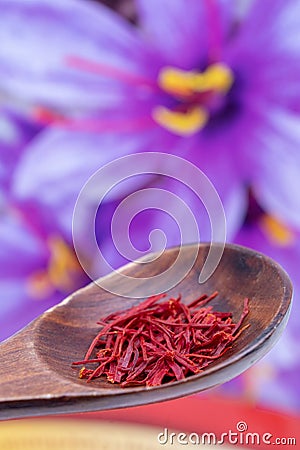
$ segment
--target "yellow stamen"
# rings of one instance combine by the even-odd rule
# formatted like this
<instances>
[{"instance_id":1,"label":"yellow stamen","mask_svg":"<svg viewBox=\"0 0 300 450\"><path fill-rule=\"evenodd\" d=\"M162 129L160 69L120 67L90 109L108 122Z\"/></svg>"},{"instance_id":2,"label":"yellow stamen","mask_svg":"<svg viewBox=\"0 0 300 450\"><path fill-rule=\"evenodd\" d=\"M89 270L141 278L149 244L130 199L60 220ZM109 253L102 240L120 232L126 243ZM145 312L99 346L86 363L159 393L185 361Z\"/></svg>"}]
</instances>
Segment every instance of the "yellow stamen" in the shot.
<instances>
[{"instance_id":1,"label":"yellow stamen","mask_svg":"<svg viewBox=\"0 0 300 450\"><path fill-rule=\"evenodd\" d=\"M194 107L189 110L185 113L180 112L176 111L172 111L162 106L159 106L153 109L153 116L154 120L168 130L181 136L189 136L194 134L204 127L207 122L208 118L208 114L204 108L198 107Z\"/></svg>"},{"instance_id":2,"label":"yellow stamen","mask_svg":"<svg viewBox=\"0 0 300 450\"><path fill-rule=\"evenodd\" d=\"M50 295L54 290L69 291L74 287L74 281L75 277L81 270L74 251L69 247L61 237L57 236L51 236L48 241L48 247L50 251L50 255L47 269L38 270L29 277L28 283L28 287L30 295L36 298L44 298Z\"/></svg>"},{"instance_id":3,"label":"yellow stamen","mask_svg":"<svg viewBox=\"0 0 300 450\"><path fill-rule=\"evenodd\" d=\"M67 290L72 287L74 274L80 270L79 264L75 254L65 242L58 236L53 236L49 238L48 244L51 254L48 269L49 279L53 286L63 290Z\"/></svg>"},{"instance_id":4,"label":"yellow stamen","mask_svg":"<svg viewBox=\"0 0 300 450\"><path fill-rule=\"evenodd\" d=\"M159 86L165 91L175 96L183 97L187 97L195 93L200 93L208 91L215 91L221 93L226 93L231 87L233 83L233 74L229 67L221 63L218 63L211 65L202 73L195 71L186 71L170 67L166 67L161 70L159 74L158 81Z\"/></svg>"},{"instance_id":5,"label":"yellow stamen","mask_svg":"<svg viewBox=\"0 0 300 450\"><path fill-rule=\"evenodd\" d=\"M193 92L192 81L196 74L195 72L188 72L170 67L164 67L160 72L158 78L158 83L161 88L165 91L175 96L190 96Z\"/></svg>"},{"instance_id":6,"label":"yellow stamen","mask_svg":"<svg viewBox=\"0 0 300 450\"><path fill-rule=\"evenodd\" d=\"M276 218L273 216L265 214L261 220L261 225L264 231L272 242L278 245L282 246L286 246L290 245L295 241L295 237L292 231L290 230Z\"/></svg>"}]
</instances>

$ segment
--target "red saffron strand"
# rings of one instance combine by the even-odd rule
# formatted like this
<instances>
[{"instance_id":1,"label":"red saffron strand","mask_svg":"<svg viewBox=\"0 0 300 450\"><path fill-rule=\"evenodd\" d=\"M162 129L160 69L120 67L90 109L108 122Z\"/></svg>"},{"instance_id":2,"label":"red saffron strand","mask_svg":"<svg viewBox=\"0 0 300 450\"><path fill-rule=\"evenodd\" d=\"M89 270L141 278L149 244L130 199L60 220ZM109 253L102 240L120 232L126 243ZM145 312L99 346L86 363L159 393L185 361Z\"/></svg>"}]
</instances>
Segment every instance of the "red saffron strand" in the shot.
<instances>
[{"instance_id":1,"label":"red saffron strand","mask_svg":"<svg viewBox=\"0 0 300 450\"><path fill-rule=\"evenodd\" d=\"M149 78L138 75L133 73L127 72L119 68L111 66L98 62L92 61L78 56L70 55L64 59L67 66L87 72L111 78L126 83L135 87L142 85L157 91L159 90L157 83Z\"/></svg>"},{"instance_id":2,"label":"red saffron strand","mask_svg":"<svg viewBox=\"0 0 300 450\"><path fill-rule=\"evenodd\" d=\"M231 312L214 311L213 307L206 304L217 296L219 292L215 292L209 296L205 294L188 304L183 303L181 297L166 299L166 294L156 295L127 310L115 312L101 319L97 323L101 325L101 330L93 340L83 360L74 362L74 366L83 365L79 373L79 378L85 378L89 382L96 378L105 377L109 382L118 384L122 387L133 385L157 386L167 382L178 381L188 376L202 372L207 366L222 356L231 348L233 343L250 325L241 326L249 312L249 299L245 299L242 312L237 322L233 321ZM85 365L92 365L92 369L87 369Z\"/></svg>"}]
</instances>

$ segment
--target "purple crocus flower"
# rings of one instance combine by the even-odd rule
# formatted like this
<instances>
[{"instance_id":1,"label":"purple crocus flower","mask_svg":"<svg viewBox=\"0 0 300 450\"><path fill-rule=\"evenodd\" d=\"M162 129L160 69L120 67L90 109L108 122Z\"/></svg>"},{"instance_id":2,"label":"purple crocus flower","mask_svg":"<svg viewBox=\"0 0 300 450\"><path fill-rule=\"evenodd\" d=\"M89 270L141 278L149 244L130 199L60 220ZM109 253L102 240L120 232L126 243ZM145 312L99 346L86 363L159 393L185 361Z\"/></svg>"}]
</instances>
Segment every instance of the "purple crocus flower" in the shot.
<instances>
[{"instance_id":1,"label":"purple crocus flower","mask_svg":"<svg viewBox=\"0 0 300 450\"><path fill-rule=\"evenodd\" d=\"M60 129L50 129L28 153L27 163L20 170L16 191L19 196L32 198L47 186L56 200L62 190L55 171L45 170L56 161L59 166L62 151L71 164L68 169L74 181L82 166L83 155L98 151L114 152L115 148L126 145L140 151L155 150L179 154L195 162L212 180L222 197L231 231L239 229L246 207L245 186L251 185L258 199L266 210L280 215L293 226L300 226L299 183L299 154L297 150L300 140L297 111L300 95L298 75L300 67L299 48L300 13L298 0L275 0L255 1L246 17L238 23L231 0L191 0L187 9L185 0L137 0L139 28L134 27L104 7L89 1L69 0L61 2L51 0L39 1L4 0L1 4L0 58L1 76L0 87L11 96L16 95L32 106L32 111L47 110L48 118L58 121ZM38 158L41 162L39 173L28 183ZM241 218L231 226L231 216Z\"/></svg>"}]
</instances>

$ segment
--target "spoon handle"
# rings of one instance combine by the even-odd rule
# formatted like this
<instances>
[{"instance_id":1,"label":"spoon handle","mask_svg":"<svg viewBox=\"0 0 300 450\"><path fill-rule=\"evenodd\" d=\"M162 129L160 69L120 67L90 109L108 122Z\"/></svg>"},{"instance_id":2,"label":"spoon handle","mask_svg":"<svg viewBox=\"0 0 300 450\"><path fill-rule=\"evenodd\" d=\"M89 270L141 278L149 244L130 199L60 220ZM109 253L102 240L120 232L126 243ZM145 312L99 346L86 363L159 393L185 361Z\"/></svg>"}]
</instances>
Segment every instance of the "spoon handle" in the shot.
<instances>
[{"instance_id":1,"label":"spoon handle","mask_svg":"<svg viewBox=\"0 0 300 450\"><path fill-rule=\"evenodd\" d=\"M35 338L39 332L39 324L43 319L43 315L17 334L0 344L0 420L16 418L75 412L97 408L83 405L82 399L87 398L87 402L93 399L100 390L96 391L91 387L87 387L85 383L81 386L62 377L44 361L35 345Z\"/></svg>"},{"instance_id":2,"label":"spoon handle","mask_svg":"<svg viewBox=\"0 0 300 450\"><path fill-rule=\"evenodd\" d=\"M37 321L33 322L22 331L5 341L0 346L0 420L31 415L30 409L34 406L38 406L38 403L46 400L53 391L53 385L60 386L62 382L55 374L49 373L49 370L43 363L37 355L34 347L33 332Z\"/></svg>"},{"instance_id":3,"label":"spoon handle","mask_svg":"<svg viewBox=\"0 0 300 450\"><path fill-rule=\"evenodd\" d=\"M4 419L13 417L11 407L13 406L14 402L26 395L25 380L29 377L29 373L34 369L34 365L31 360L31 356L29 362L27 351L32 356L32 351L28 337L29 332L24 330L5 341L0 346L0 358L1 362L0 369L0 419Z\"/></svg>"},{"instance_id":4,"label":"spoon handle","mask_svg":"<svg viewBox=\"0 0 300 450\"><path fill-rule=\"evenodd\" d=\"M0 356L1 360L0 371L0 402L11 397L16 398L22 390L24 379L27 378L32 370L32 362L31 362L33 351L33 343L31 343L28 337L29 331L24 330L5 341L0 345Z\"/></svg>"}]
</instances>

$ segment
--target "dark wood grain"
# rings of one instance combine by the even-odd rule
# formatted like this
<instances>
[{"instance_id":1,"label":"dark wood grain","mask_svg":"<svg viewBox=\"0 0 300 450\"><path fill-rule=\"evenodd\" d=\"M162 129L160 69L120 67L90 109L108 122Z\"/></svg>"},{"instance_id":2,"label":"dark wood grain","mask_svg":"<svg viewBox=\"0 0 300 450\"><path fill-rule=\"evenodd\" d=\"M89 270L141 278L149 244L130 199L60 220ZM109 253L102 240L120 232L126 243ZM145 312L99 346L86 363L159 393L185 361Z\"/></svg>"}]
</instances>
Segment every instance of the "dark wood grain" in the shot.
<instances>
[{"instance_id":1,"label":"dark wood grain","mask_svg":"<svg viewBox=\"0 0 300 450\"><path fill-rule=\"evenodd\" d=\"M82 358L91 340L97 331L95 324L99 317L106 315L110 312L127 308L142 300L118 297L107 292L94 283L78 291L61 304L45 313L16 335L0 345L0 419L60 413L109 409L143 404L170 399L204 390L225 382L241 373L267 353L280 336L286 324L291 304L292 286L287 274L273 261L262 255L248 249L232 245L227 245L220 263L213 275L201 286L198 282L198 275L208 252L209 246L203 243L199 248L198 256L195 265L186 277L176 286L169 291L170 295L182 294L184 301L188 302L201 294L217 290L221 293L212 303L215 308L222 311L232 311L235 320L241 315L244 297L249 297L251 310L245 322L252 324L235 342L231 349L207 368L203 373L192 376L184 380L150 388L138 387L121 388L101 379L95 380L88 384L78 378L78 369L71 368L71 363ZM155 263L145 263L139 266L130 263L122 269L124 273L142 277L154 275L167 268L174 260L178 252L177 248L166 251ZM193 246L185 246L183 255L188 259ZM164 291L163 283L159 288Z\"/></svg>"}]
</instances>

